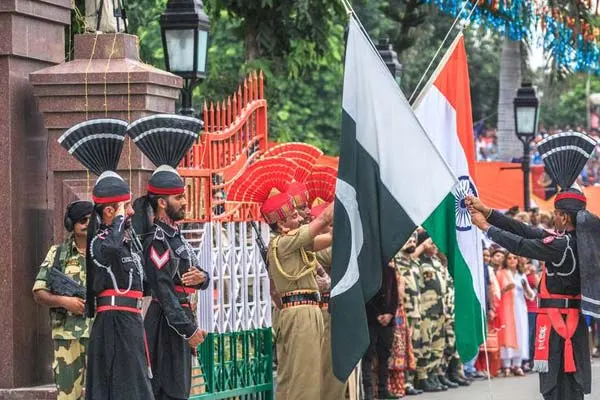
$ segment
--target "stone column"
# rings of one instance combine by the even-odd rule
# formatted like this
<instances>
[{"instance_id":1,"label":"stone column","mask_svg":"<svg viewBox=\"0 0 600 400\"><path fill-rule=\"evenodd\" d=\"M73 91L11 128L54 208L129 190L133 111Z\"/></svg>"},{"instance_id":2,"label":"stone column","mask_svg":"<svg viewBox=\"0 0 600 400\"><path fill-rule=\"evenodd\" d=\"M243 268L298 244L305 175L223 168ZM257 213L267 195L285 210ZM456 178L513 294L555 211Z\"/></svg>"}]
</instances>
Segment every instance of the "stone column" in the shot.
<instances>
[{"instance_id":1,"label":"stone column","mask_svg":"<svg viewBox=\"0 0 600 400\"><path fill-rule=\"evenodd\" d=\"M46 134L41 116L38 112L28 77L31 72L63 62L65 55L65 28L70 22L70 0L12 0L0 2L0 197L2 204L0 208L0 219L2 226L0 237L0 320L2 324L2 337L0 344L0 389L34 384L42 379L41 372L37 367L38 363L37 333L42 329L48 332L48 326L40 326L38 319L38 310L32 298L31 289L37 268L49 242L49 217L47 212L46 175L47 167L45 138Z\"/></svg>"},{"instance_id":2,"label":"stone column","mask_svg":"<svg viewBox=\"0 0 600 400\"><path fill-rule=\"evenodd\" d=\"M116 118L129 121L155 113L173 113L182 83L181 78L140 62L137 36L120 34L84 34L75 36L75 60L34 72L29 76L48 132L44 145L44 154L47 153L47 186L36 188L36 193L42 192L47 201L47 209L50 214L52 239L56 242L64 239L63 215L68 202L78 199L91 199L91 190L97 177L88 173L82 165L58 144L57 140L67 129L80 122L95 118ZM130 183L134 196L138 196L144 192L149 171L154 167L127 137L125 142L118 171ZM50 354L47 346L39 346L46 353L37 357L44 360L43 368L49 368L48 362ZM40 326L40 334L50 334L47 326ZM40 341L49 344L49 336ZM46 247L51 242L45 241Z\"/></svg>"}]
</instances>

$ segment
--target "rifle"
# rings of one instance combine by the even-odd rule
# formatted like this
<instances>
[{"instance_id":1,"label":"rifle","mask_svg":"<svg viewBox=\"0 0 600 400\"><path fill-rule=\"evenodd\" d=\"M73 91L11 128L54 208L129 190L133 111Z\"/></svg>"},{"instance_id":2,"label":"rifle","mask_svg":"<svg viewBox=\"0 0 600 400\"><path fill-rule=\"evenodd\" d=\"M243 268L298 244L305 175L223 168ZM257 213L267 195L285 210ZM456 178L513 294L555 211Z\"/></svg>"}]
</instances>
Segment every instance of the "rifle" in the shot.
<instances>
[{"instance_id":1,"label":"rifle","mask_svg":"<svg viewBox=\"0 0 600 400\"><path fill-rule=\"evenodd\" d=\"M83 298L85 301L86 297L86 288L81 285L57 268L53 267L48 269L48 274L47 281L51 292L57 295Z\"/></svg>"},{"instance_id":2,"label":"rifle","mask_svg":"<svg viewBox=\"0 0 600 400\"><path fill-rule=\"evenodd\" d=\"M261 256L266 267L268 270L268 252L267 247L262 238L261 234L255 221L250 222L256 234L256 242L259 248L261 255Z\"/></svg>"}]
</instances>

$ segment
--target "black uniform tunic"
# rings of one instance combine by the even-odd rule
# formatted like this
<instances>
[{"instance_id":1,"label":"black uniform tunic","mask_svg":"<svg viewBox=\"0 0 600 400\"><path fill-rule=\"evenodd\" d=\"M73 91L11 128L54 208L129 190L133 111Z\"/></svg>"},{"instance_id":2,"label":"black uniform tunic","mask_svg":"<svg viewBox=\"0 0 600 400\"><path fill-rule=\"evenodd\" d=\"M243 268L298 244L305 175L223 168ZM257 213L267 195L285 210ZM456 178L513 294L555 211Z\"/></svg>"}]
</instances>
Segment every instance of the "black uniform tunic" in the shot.
<instances>
[{"instance_id":1,"label":"black uniform tunic","mask_svg":"<svg viewBox=\"0 0 600 400\"><path fill-rule=\"evenodd\" d=\"M191 381L191 349L186 341L195 333L198 327L187 296L196 289L204 289L209 285L208 273L203 284L196 287L183 287L180 277L192 267L199 268L192 263L191 249L178 230L158 220L154 225L150 241L145 247L145 267L148 283L153 299L145 318L145 324L153 373L152 386L157 399L187 399L190 393Z\"/></svg>"},{"instance_id":2,"label":"black uniform tunic","mask_svg":"<svg viewBox=\"0 0 600 400\"><path fill-rule=\"evenodd\" d=\"M551 294L570 295L581 295L581 285L577 249L577 238L574 231L560 235L530 226L507 217L498 212L494 211L488 220L493 225L487 232L488 237L512 253L530 258L546 261L546 287ZM583 399L583 393L591 393L591 369L587 327L584 316L580 315L578 325L572 339L575 364L577 369L575 373L565 373L563 368L564 347L565 341L553 328L550 336L549 369L548 373L540 373L540 390L546 400L572 400Z\"/></svg>"},{"instance_id":3,"label":"black uniform tunic","mask_svg":"<svg viewBox=\"0 0 600 400\"><path fill-rule=\"evenodd\" d=\"M151 388L144 339L144 327L141 313L111 310L97 313L91 332L89 344L86 385L86 400L143 400L154 399ZM116 290L120 293L142 290L143 271L139 256L132 254L129 241L125 239L125 229L123 217L117 216L110 227L103 225L91 244L91 257L95 268L94 272L93 287L96 296L105 290Z\"/></svg>"}]
</instances>

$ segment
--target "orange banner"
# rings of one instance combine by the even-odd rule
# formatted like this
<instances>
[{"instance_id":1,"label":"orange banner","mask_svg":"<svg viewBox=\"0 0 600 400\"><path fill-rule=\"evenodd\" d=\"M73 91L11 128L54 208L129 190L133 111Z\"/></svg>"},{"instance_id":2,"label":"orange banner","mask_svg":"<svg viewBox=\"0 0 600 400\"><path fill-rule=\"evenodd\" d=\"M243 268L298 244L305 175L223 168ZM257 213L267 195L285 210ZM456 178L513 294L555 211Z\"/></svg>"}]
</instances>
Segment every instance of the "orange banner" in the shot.
<instances>
[{"instance_id":1,"label":"orange banner","mask_svg":"<svg viewBox=\"0 0 600 400\"><path fill-rule=\"evenodd\" d=\"M523 189L523 175L520 163L494 162L476 162L477 180L479 195L483 202L490 207L502 210L506 210L517 205L522 211L524 202ZM550 184L548 177L540 171L540 167L532 167L531 182L532 193L531 200L541 210L550 211L554 210L554 193L547 186L545 191L545 186ZM584 187L584 193L588 200L587 209L595 214L600 216L600 187Z\"/></svg>"}]
</instances>

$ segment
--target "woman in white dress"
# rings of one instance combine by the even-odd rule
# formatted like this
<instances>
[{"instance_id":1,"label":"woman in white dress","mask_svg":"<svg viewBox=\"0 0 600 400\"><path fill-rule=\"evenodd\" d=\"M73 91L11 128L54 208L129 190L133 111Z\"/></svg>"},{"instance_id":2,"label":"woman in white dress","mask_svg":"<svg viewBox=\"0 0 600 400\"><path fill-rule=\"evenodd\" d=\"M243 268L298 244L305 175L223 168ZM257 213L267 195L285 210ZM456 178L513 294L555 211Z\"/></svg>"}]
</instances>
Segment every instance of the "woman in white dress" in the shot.
<instances>
[{"instance_id":1,"label":"woman in white dress","mask_svg":"<svg viewBox=\"0 0 600 400\"><path fill-rule=\"evenodd\" d=\"M536 295L527 282L525 272L519 262L519 258L513 254L508 254L505 260L504 271L508 280L512 280L513 285L511 285L513 302L513 315L505 315L507 326L513 325L516 336L517 347L501 347L501 357L504 369L503 376L508 376L512 374L523 377L524 373L521 367L522 361L529 358L529 342L528 319L527 308L525 299L531 299ZM513 321L507 320L514 317Z\"/></svg>"}]
</instances>

